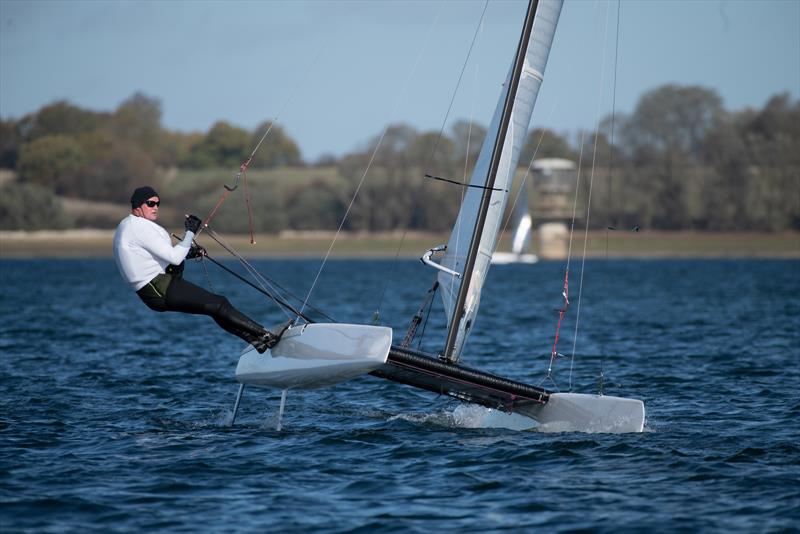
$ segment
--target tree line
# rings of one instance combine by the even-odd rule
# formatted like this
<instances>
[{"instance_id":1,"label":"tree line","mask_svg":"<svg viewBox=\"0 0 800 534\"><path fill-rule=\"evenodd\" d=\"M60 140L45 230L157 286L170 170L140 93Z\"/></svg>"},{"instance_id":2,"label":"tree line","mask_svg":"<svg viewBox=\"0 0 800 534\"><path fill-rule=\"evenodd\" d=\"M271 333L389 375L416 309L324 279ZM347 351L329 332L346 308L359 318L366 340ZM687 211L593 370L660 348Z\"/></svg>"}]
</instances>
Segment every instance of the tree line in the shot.
<instances>
[{"instance_id":1,"label":"tree line","mask_svg":"<svg viewBox=\"0 0 800 534\"><path fill-rule=\"evenodd\" d=\"M252 188L257 231L336 229L347 211L344 230L385 231L402 229L445 230L454 222L463 188L429 176L461 181L468 177L487 129L479 124L458 120L447 133L421 132L405 124L390 125L361 148L339 158L328 156L312 164L304 161L298 146L279 126L265 122L251 132L220 120L204 133L175 132L162 128L160 102L137 92L112 112L95 112L60 100L18 120L0 120L0 167L14 172L15 179L3 184L0 197L0 229L64 228L79 223L65 214L58 199L68 197L97 201L124 203L133 188L146 182L158 188L175 169L188 172L222 168L226 177L245 160L268 127L273 127L250 167L255 170L305 169L307 179L279 190ZM572 138L549 130L534 129L528 136L519 161L523 170L534 158L557 157L583 162L578 196L585 202L589 189L588 177L593 174L591 218L595 227L613 226L663 230L768 231L800 230L800 102L783 93L770 99L762 109L727 111L715 91L703 87L666 85L642 95L631 115L606 118L596 132L579 133ZM198 186L197 190L183 193L185 203L196 202L198 213L212 206L218 194ZM221 215L229 231L243 231L247 217L232 211ZM318 169L333 169L334 178Z\"/></svg>"}]
</instances>

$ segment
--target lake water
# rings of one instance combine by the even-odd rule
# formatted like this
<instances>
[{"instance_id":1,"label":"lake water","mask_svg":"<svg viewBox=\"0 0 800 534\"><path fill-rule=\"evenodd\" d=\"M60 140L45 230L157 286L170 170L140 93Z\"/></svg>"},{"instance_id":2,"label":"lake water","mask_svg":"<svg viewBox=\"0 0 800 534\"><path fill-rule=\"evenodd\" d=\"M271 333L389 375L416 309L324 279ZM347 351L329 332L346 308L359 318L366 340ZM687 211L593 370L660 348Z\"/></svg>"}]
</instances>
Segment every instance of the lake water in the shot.
<instances>
[{"instance_id":1,"label":"lake water","mask_svg":"<svg viewBox=\"0 0 800 534\"><path fill-rule=\"evenodd\" d=\"M289 392L282 432L274 430L280 392L248 388L235 427L228 426L237 387L233 375L241 344L204 317L153 313L124 285L111 260L3 260L0 339L0 527L4 532L285 531L307 532L574 531L796 532L800 523L800 261L594 261L587 264L572 374L569 359L558 360L554 378L561 390L595 393L602 365L606 393L643 398L648 413L645 433L624 435L539 432L521 429L518 419L368 376L329 389ZM498 266L491 271L480 314L464 357L467 364L535 384L545 375L560 299L564 265L545 262L530 266ZM434 275L417 261L330 261L313 293L312 302L340 321L369 322L379 304L381 320L401 338ZM211 265L211 284L240 308L270 326L285 316L262 296ZM305 295L319 265L319 260L255 261L257 268L294 292ZM562 330L561 353L572 354L580 265L573 262L571 277L572 307ZM436 352L442 343L443 318L437 301L421 347ZM189 265L186 277L206 285L201 266Z\"/></svg>"}]
</instances>

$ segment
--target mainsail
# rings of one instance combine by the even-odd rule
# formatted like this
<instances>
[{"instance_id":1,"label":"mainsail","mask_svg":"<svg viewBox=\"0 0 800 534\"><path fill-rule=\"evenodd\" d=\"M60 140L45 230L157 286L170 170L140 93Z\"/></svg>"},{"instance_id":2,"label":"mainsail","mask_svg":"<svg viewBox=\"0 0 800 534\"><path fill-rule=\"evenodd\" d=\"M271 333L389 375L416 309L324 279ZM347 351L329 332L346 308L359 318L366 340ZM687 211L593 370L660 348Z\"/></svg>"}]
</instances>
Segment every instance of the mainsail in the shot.
<instances>
[{"instance_id":1,"label":"mainsail","mask_svg":"<svg viewBox=\"0 0 800 534\"><path fill-rule=\"evenodd\" d=\"M562 5L562 0L531 1L517 54L504 84L497 107L482 147L467 189L441 264L458 275L440 270L438 277L448 321L449 332L444 355L449 362L459 359L479 306L481 292L496 244L507 199L545 69Z\"/></svg>"}]
</instances>

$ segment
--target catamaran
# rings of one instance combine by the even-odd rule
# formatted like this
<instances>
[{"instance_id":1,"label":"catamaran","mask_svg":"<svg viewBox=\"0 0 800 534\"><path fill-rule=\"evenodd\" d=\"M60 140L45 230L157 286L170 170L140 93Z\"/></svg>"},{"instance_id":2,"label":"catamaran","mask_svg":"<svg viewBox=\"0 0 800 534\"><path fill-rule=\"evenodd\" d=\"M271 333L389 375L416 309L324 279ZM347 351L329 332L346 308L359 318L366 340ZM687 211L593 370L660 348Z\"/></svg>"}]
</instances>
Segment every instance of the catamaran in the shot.
<instances>
[{"instance_id":1,"label":"catamaran","mask_svg":"<svg viewBox=\"0 0 800 534\"><path fill-rule=\"evenodd\" d=\"M604 395L552 391L464 365L461 358L478 312L482 292L501 228L501 220L551 48L563 0L532 0L527 9L519 43L465 194L448 244L431 247L422 257L422 261L437 271L434 289L440 289L447 318L447 336L438 355L409 348L422 316L417 313L402 341L393 345L393 329L383 326L311 322L301 318L287 328L277 346L261 354L249 346L241 352L235 375L241 385L234 410L235 418L245 385L283 389L280 411L282 415L287 390L325 387L366 374L508 413L520 414L538 422L541 427L564 431L617 432L642 432L645 419L644 405L641 400ZM440 261L433 258L442 253Z\"/></svg>"}]
</instances>

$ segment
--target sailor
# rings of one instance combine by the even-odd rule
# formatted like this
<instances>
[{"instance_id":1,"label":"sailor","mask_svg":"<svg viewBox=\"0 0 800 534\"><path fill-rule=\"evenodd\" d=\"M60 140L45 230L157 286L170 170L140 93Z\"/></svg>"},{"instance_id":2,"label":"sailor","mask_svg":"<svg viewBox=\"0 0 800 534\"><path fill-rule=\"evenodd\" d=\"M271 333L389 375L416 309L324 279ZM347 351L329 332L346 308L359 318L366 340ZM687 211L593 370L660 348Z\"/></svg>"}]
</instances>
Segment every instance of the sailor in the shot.
<instances>
[{"instance_id":1,"label":"sailor","mask_svg":"<svg viewBox=\"0 0 800 534\"><path fill-rule=\"evenodd\" d=\"M182 278L185 257L191 259L207 254L203 248L192 242L201 225L201 219L191 214L185 220L186 232L182 241L173 246L166 230L156 223L159 211L160 197L150 185L136 188L131 197L131 213L118 224L114 238L114 251L116 263L120 273L147 306L157 312L172 311L210 316L221 327L228 332L241 338L262 353L276 344L280 336L272 333L233 307L226 297L209 292Z\"/></svg>"}]
</instances>

